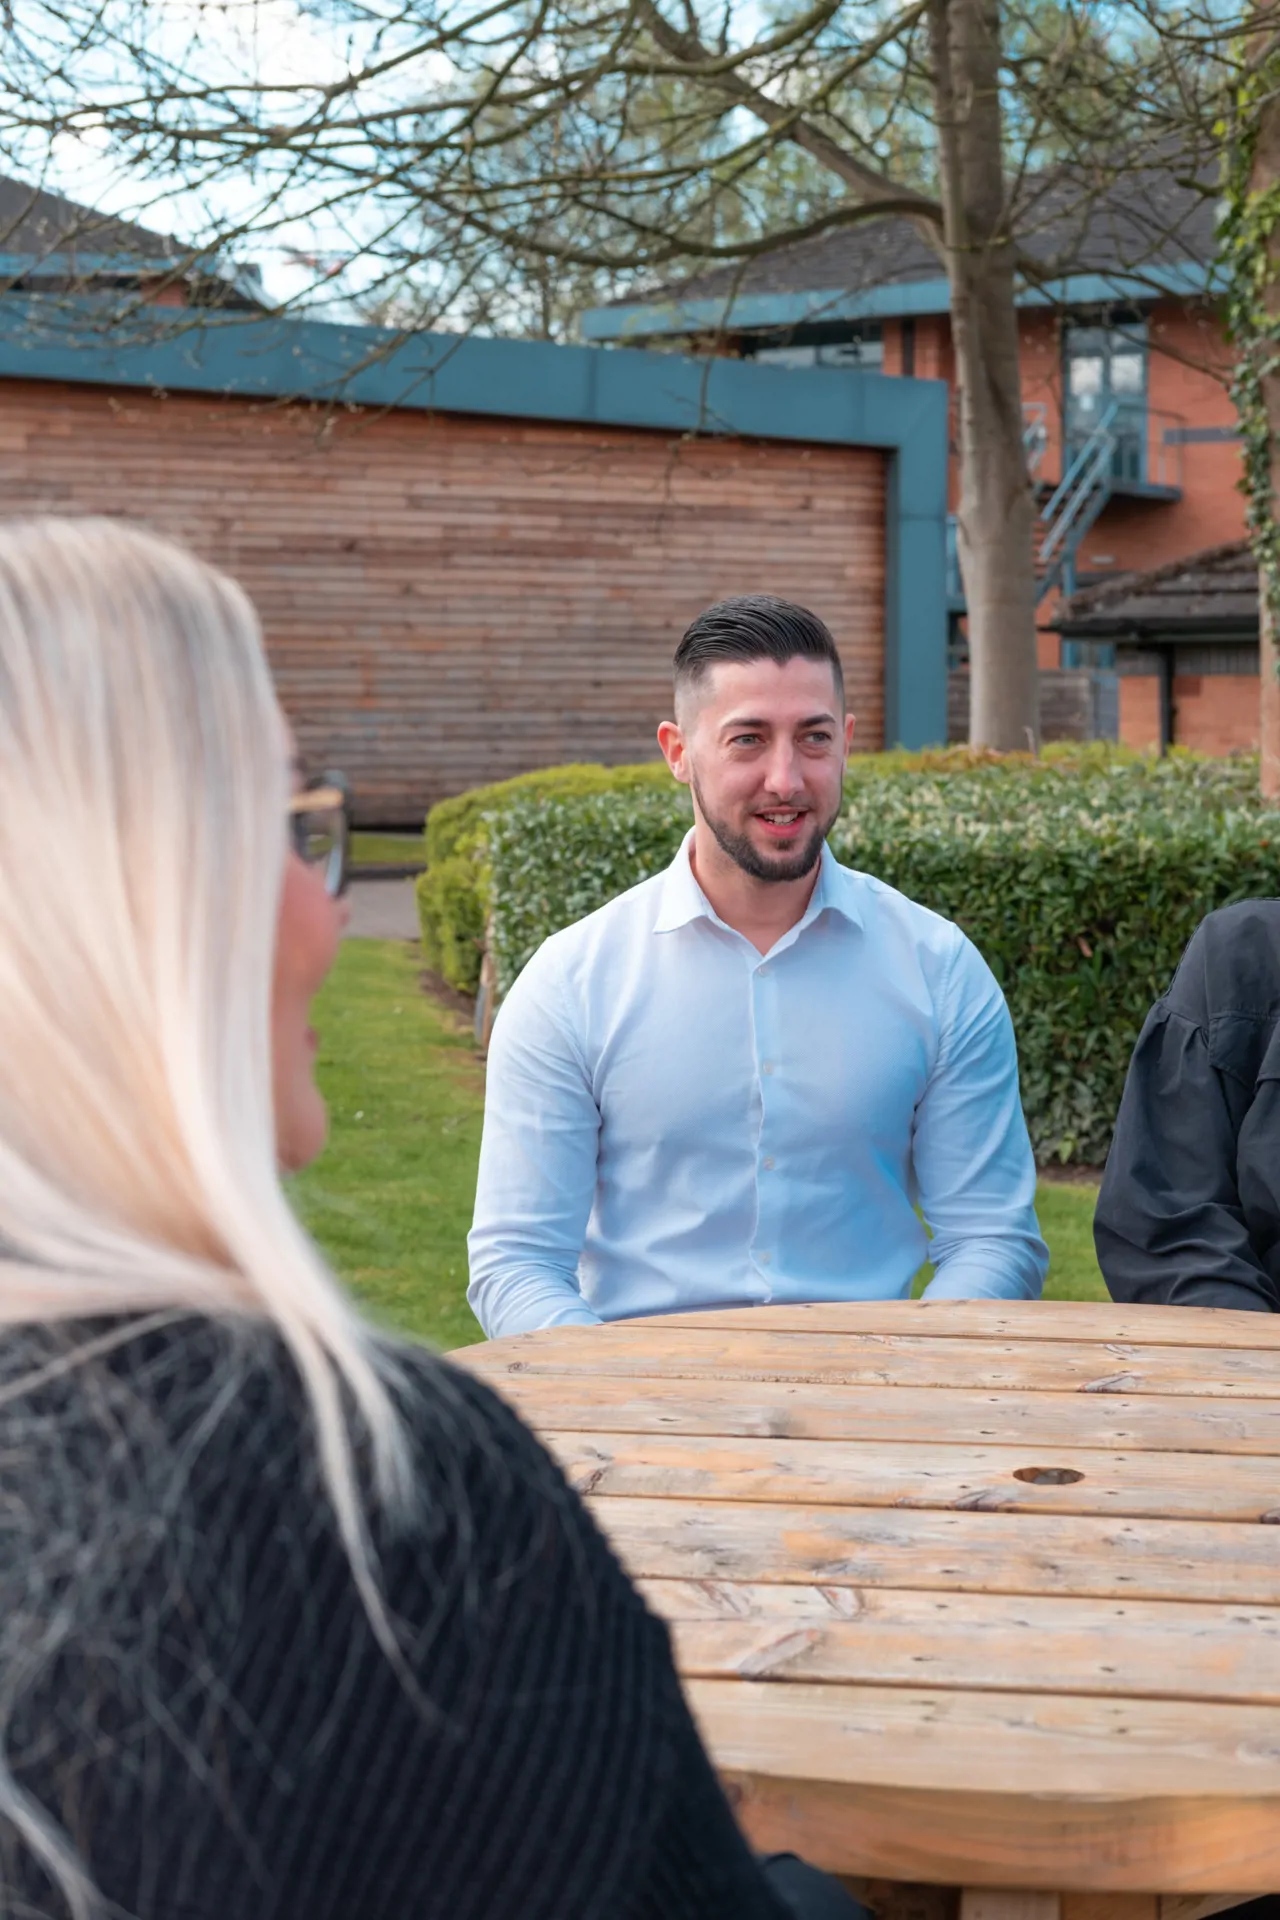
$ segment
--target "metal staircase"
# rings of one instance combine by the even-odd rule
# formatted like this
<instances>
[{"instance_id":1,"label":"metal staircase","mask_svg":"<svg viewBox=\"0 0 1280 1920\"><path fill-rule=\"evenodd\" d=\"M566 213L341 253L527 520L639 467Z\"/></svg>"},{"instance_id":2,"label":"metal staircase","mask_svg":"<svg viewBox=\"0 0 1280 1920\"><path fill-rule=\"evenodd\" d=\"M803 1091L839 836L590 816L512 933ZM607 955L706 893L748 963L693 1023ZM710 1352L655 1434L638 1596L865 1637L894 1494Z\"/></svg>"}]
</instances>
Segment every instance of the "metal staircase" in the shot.
<instances>
[{"instance_id":1,"label":"metal staircase","mask_svg":"<svg viewBox=\"0 0 1280 1920\"><path fill-rule=\"evenodd\" d=\"M1086 439L1077 448L1056 487L1042 506L1038 518L1039 537L1036 552L1037 604L1056 587L1068 595L1075 589L1076 559L1081 543L1112 495L1116 437L1112 429L1118 408L1113 401Z\"/></svg>"},{"instance_id":2,"label":"metal staircase","mask_svg":"<svg viewBox=\"0 0 1280 1920\"><path fill-rule=\"evenodd\" d=\"M1082 542L1113 494L1116 436L1113 429L1117 408L1113 401L1085 440L1075 449L1060 480L1040 506L1036 524L1035 565L1038 604L1056 587L1068 595L1076 585L1076 560ZM1040 402L1025 405L1023 439L1029 475L1034 479L1046 452L1048 437L1046 407ZM947 575L949 607L953 615L964 613L964 598L959 566L956 523L953 515L947 522Z\"/></svg>"}]
</instances>

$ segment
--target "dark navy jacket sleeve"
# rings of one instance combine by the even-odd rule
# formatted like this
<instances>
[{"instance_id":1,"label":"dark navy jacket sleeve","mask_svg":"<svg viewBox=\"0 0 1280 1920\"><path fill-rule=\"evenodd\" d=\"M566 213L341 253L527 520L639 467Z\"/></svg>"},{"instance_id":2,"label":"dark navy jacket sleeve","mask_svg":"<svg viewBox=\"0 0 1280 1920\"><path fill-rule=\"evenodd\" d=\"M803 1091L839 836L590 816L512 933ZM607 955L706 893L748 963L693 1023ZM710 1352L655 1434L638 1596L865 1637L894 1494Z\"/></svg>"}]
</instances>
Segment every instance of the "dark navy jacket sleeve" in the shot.
<instances>
[{"instance_id":1,"label":"dark navy jacket sleeve","mask_svg":"<svg viewBox=\"0 0 1280 1920\"><path fill-rule=\"evenodd\" d=\"M1207 917L1190 942L1171 988L1148 1016L1133 1054L1095 1219L1095 1243L1108 1290L1117 1301L1270 1311L1280 1309L1280 1052L1275 1039L1280 1010L1280 900L1239 903Z\"/></svg>"}]
</instances>

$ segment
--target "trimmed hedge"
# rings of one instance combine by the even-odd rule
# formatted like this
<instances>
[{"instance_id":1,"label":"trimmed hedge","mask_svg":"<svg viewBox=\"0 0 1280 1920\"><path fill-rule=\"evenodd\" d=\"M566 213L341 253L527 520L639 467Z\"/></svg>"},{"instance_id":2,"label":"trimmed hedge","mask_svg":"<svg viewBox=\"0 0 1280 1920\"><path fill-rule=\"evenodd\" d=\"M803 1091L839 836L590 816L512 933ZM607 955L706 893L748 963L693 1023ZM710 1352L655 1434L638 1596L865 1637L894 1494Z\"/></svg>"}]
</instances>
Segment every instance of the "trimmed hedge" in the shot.
<instances>
[{"instance_id":1,"label":"trimmed hedge","mask_svg":"<svg viewBox=\"0 0 1280 1920\"><path fill-rule=\"evenodd\" d=\"M1208 910L1244 898L1280 893L1280 820L1257 801L1255 766L1179 755L1160 761L1096 748L1036 760L966 755L882 756L853 768L847 806L830 838L837 858L870 872L959 923L983 952L1006 991L1018 1036L1025 1109L1038 1158L1097 1163L1105 1154L1131 1048L1148 1008L1164 989L1194 928ZM600 792L544 800L527 790L490 819L482 832L499 986L503 992L544 938L667 864L689 822L687 795L669 785L656 791Z\"/></svg>"},{"instance_id":2,"label":"trimmed hedge","mask_svg":"<svg viewBox=\"0 0 1280 1920\"><path fill-rule=\"evenodd\" d=\"M668 778L666 789L648 792L600 793L569 799L523 798L489 821L493 950L498 992L502 996L549 933L572 923L670 863L693 818L687 791Z\"/></svg>"},{"instance_id":3,"label":"trimmed hedge","mask_svg":"<svg viewBox=\"0 0 1280 1920\"><path fill-rule=\"evenodd\" d=\"M475 993L479 983L482 943L489 910L487 822L523 799L580 796L604 792L668 791L673 783L664 762L614 767L584 762L539 770L468 791L437 804L427 815L425 830L427 869L415 885L425 962L459 991Z\"/></svg>"},{"instance_id":4,"label":"trimmed hedge","mask_svg":"<svg viewBox=\"0 0 1280 1920\"><path fill-rule=\"evenodd\" d=\"M831 838L837 857L878 876L960 924L987 959L1006 993L1018 1038L1024 1107L1038 1159L1098 1164L1106 1154L1132 1048L1151 1003L1165 990L1186 944L1206 912L1236 900L1280 892L1280 822L1231 781L1191 768L1153 779L1143 770L1127 779L1080 783L1075 794L1032 782L1007 792L1018 804L1000 809L989 786L965 795L972 810L958 813L946 783L925 795L910 783L870 791L844 814Z\"/></svg>"},{"instance_id":5,"label":"trimmed hedge","mask_svg":"<svg viewBox=\"0 0 1280 1920\"><path fill-rule=\"evenodd\" d=\"M564 798L605 793L673 793L673 782L662 760L607 768L601 763L577 763L537 770L472 790L439 803L428 813L425 829L427 870L417 881L416 892L425 962L461 992L475 993L479 982L481 947L490 904L486 822L522 800ZM851 794L865 779L910 772L943 773L989 769L994 778L1014 767L1030 766L1029 756L997 757L960 747L909 753L902 750L856 756L851 760L847 786ZM1046 761L1061 766L1087 765L1099 756L1126 758L1122 749L1057 747L1046 750Z\"/></svg>"}]
</instances>

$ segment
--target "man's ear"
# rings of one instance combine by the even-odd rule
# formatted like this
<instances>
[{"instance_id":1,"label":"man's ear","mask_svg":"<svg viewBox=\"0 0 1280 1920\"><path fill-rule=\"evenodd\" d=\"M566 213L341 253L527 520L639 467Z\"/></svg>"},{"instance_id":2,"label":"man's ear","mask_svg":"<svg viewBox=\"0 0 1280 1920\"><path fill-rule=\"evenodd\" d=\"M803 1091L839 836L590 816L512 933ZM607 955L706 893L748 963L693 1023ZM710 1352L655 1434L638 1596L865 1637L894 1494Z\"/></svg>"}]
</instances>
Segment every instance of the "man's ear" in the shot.
<instances>
[{"instance_id":1,"label":"man's ear","mask_svg":"<svg viewBox=\"0 0 1280 1920\"><path fill-rule=\"evenodd\" d=\"M844 751L847 758L851 750L855 727L855 717L852 712L845 715L844 726Z\"/></svg>"},{"instance_id":2,"label":"man's ear","mask_svg":"<svg viewBox=\"0 0 1280 1920\"><path fill-rule=\"evenodd\" d=\"M660 748L675 779L682 784L689 784L690 779L684 735L678 723L670 720L662 722L657 731L657 737Z\"/></svg>"}]
</instances>

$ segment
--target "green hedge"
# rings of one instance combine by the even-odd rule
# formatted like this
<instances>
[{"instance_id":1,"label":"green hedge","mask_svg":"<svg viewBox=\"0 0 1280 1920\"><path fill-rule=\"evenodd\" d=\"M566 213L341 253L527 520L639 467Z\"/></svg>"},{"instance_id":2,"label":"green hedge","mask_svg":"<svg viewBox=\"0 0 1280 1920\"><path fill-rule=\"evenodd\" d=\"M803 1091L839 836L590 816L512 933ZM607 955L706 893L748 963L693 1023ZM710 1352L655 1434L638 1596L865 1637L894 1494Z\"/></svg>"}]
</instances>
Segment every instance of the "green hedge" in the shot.
<instances>
[{"instance_id":1,"label":"green hedge","mask_svg":"<svg viewBox=\"0 0 1280 1920\"><path fill-rule=\"evenodd\" d=\"M1027 1116L1038 1158L1097 1163L1105 1154L1132 1044L1149 1005L1165 988L1187 940L1205 912L1239 898L1280 893L1280 821L1257 802L1255 766L1175 755L1161 762L1102 748L1044 758L988 761L972 755L886 756L853 767L846 808L831 837L838 858L871 872L958 922L983 952L1007 993L1018 1036ZM504 990L542 940L668 862L688 822L686 796L672 787L650 792L596 793L545 800L526 790L484 828L487 875L500 989Z\"/></svg>"},{"instance_id":2,"label":"green hedge","mask_svg":"<svg viewBox=\"0 0 1280 1920\"><path fill-rule=\"evenodd\" d=\"M566 799L523 798L491 821L489 829L493 950L499 995L505 991L548 934L584 916L670 863L692 819L687 790L668 780L665 789L647 792L601 793Z\"/></svg>"},{"instance_id":3,"label":"green hedge","mask_svg":"<svg viewBox=\"0 0 1280 1920\"><path fill-rule=\"evenodd\" d=\"M608 792L629 793L671 789L671 777L664 762L615 767L583 762L538 770L466 792L437 804L427 815L425 830L427 870L415 884L425 962L460 991L475 993L479 980L481 946L489 908L487 821L528 797L557 798Z\"/></svg>"},{"instance_id":4,"label":"green hedge","mask_svg":"<svg viewBox=\"0 0 1280 1920\"><path fill-rule=\"evenodd\" d=\"M427 868L416 887L424 959L459 991L475 993L478 985L483 935L490 906L486 822L522 800L564 798L603 793L673 793L673 785L664 761L609 767L596 763L576 763L534 771L469 791L436 804L428 814L425 830ZM996 781L1033 765L1026 756L998 757L958 747L911 754L901 750L853 757L847 784L851 796L865 780L915 772L931 775L979 772ZM1113 748L1054 747L1047 750L1044 764L1069 769L1138 758Z\"/></svg>"}]
</instances>

